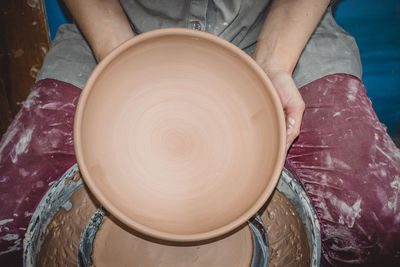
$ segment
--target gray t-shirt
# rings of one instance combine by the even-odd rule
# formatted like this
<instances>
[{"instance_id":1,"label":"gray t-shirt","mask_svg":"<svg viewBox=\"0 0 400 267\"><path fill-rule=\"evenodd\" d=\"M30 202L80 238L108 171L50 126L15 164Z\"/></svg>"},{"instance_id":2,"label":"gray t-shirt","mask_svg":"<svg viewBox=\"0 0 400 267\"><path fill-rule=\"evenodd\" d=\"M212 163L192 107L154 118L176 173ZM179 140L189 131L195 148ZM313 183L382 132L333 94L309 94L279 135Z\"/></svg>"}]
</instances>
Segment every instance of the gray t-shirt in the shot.
<instances>
[{"instance_id":1,"label":"gray t-shirt","mask_svg":"<svg viewBox=\"0 0 400 267\"><path fill-rule=\"evenodd\" d=\"M265 20L270 1L266 0L262 1L253 1L211 0L207 1L199 0L186 1L178 0L161 1L137 0L122 0L121 3L133 27L134 31L138 34L152 30L161 28L180 27L204 31L218 36L231 42L242 49L248 48L256 42Z\"/></svg>"},{"instance_id":2,"label":"gray t-shirt","mask_svg":"<svg viewBox=\"0 0 400 267\"><path fill-rule=\"evenodd\" d=\"M163 1L159 0L120 0L121 4L136 34L162 28L181 27L209 32L231 42L246 52L251 55L255 48L258 36L268 14L269 0L194 0L190 1L176 0ZM345 73L361 78L362 71L359 53L354 38L337 25L329 7L307 44L294 71L293 76L295 83L299 87L329 74ZM88 44L76 26L72 24L67 24L60 27L55 39L51 44L51 48L45 58L44 64L36 80L50 78L68 82L83 89L88 78L97 64Z\"/></svg>"}]
</instances>

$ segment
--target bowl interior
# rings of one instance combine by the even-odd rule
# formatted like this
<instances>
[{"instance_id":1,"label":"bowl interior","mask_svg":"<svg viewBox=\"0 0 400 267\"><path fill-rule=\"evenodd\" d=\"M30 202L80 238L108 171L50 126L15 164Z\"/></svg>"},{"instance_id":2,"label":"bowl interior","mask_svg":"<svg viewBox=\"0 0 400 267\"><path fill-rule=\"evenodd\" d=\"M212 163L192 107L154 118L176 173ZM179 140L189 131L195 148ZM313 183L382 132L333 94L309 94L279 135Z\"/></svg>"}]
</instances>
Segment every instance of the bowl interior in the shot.
<instances>
[{"instance_id":1,"label":"bowl interior","mask_svg":"<svg viewBox=\"0 0 400 267\"><path fill-rule=\"evenodd\" d=\"M143 233L164 239L183 241L207 239L227 232L242 224L258 210L268 198L276 184L283 164L285 135L283 115L277 96L271 89L271 84L251 59L237 48L221 39L204 33L185 30L163 30L136 37L119 47L98 66L87 83L79 103L75 123L75 143L78 162L86 183L99 201L115 216L129 226Z\"/></svg>"}]
</instances>

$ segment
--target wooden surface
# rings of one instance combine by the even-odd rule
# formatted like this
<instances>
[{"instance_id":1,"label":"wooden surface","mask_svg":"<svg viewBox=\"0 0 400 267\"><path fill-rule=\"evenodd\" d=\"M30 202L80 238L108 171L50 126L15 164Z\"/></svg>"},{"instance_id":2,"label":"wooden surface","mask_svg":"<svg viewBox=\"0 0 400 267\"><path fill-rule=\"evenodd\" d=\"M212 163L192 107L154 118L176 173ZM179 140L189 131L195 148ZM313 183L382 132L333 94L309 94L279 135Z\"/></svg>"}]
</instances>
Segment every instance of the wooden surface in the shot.
<instances>
[{"instance_id":1,"label":"wooden surface","mask_svg":"<svg viewBox=\"0 0 400 267\"><path fill-rule=\"evenodd\" d=\"M2 0L0 3L0 36L2 37L0 43L0 136L4 133L12 120L21 107L21 102L25 100L40 68L44 57L49 48L50 43L47 23L44 5L44 0Z\"/></svg>"}]
</instances>

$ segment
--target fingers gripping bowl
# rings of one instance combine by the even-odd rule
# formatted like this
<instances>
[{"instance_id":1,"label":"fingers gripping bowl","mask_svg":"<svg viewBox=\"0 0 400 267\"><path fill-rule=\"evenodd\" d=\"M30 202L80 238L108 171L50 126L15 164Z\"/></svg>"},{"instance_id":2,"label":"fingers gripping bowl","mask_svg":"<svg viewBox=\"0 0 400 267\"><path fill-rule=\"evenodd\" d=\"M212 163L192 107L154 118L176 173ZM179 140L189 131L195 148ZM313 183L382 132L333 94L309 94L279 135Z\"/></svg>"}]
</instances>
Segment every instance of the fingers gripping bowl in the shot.
<instances>
[{"instance_id":1,"label":"fingers gripping bowl","mask_svg":"<svg viewBox=\"0 0 400 267\"><path fill-rule=\"evenodd\" d=\"M126 225L142 233L156 238L173 241L196 241L209 239L228 233L244 223L260 209L275 188L283 165L285 154L285 136L284 115L277 95L265 74L250 57L229 42L207 33L183 29L163 29L142 34L124 43L108 55L96 68L87 82L80 98L75 117L74 130L75 151L80 169L86 183L93 194L109 212Z\"/></svg>"}]
</instances>

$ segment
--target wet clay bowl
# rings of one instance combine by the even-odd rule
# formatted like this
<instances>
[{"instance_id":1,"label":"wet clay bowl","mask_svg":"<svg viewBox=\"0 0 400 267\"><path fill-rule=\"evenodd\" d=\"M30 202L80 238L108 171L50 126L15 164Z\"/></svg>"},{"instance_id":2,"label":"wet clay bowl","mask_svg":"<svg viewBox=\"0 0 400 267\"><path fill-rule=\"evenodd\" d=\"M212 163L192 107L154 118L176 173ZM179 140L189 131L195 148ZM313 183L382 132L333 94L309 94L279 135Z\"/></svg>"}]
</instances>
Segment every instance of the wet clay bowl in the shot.
<instances>
[{"instance_id":1,"label":"wet clay bowl","mask_svg":"<svg viewBox=\"0 0 400 267\"><path fill-rule=\"evenodd\" d=\"M285 132L283 111L277 95L262 69L247 55L238 48L222 39L207 33L184 29L163 29L142 34L124 43L108 55L96 68L87 82L80 98L76 113L74 128L75 150L81 173L90 190L106 209L124 224L144 234L160 239L174 241L196 241L210 239L232 231L244 223L261 208L275 187L282 169L285 155Z\"/></svg>"}]
</instances>

